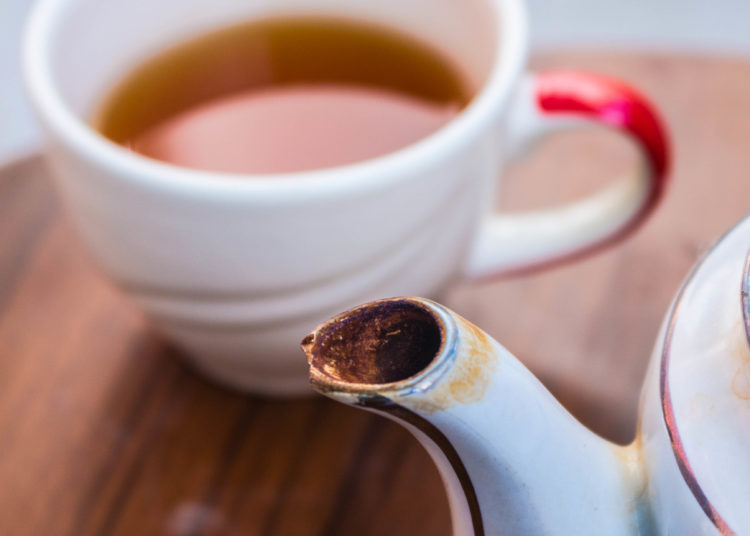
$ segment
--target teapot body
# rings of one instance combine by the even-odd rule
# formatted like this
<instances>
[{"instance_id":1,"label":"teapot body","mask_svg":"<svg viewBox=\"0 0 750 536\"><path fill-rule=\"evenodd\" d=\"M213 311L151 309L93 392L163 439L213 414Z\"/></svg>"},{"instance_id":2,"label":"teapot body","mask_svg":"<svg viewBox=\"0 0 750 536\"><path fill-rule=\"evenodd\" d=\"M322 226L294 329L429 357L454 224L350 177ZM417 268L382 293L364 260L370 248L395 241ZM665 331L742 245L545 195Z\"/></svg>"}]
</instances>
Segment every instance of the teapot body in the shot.
<instances>
[{"instance_id":1,"label":"teapot body","mask_svg":"<svg viewBox=\"0 0 750 536\"><path fill-rule=\"evenodd\" d=\"M455 534L480 536L541 535L703 536L750 534L750 297L749 259L750 216L729 231L693 270L671 305L657 339L642 393L637 439L629 446L618 446L601 439L575 420L510 352L466 320L438 304L419 298L396 298L377 301L347 311L316 328L302 343L311 367L311 384L320 392L343 403L381 413L409 429L433 457L447 487Z\"/></svg>"},{"instance_id":2,"label":"teapot body","mask_svg":"<svg viewBox=\"0 0 750 536\"><path fill-rule=\"evenodd\" d=\"M750 373L750 347L748 341L748 249L750 245L750 217L746 217L722 238L693 270L674 300L661 328L644 385L637 442L648 481L646 489L656 533L662 535L680 534L693 535L729 535L750 533Z\"/></svg>"}]
</instances>

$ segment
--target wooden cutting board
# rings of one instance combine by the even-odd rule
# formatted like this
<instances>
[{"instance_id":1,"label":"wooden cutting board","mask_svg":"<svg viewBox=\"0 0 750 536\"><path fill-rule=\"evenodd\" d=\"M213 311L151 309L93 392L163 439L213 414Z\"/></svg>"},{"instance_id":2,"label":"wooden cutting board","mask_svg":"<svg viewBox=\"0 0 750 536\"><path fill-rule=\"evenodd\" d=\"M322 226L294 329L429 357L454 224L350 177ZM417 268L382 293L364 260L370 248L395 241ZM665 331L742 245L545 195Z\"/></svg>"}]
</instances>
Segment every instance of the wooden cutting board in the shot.
<instances>
[{"instance_id":1,"label":"wooden cutting board","mask_svg":"<svg viewBox=\"0 0 750 536\"><path fill-rule=\"evenodd\" d=\"M39 158L31 158L0 169L0 535L296 535L449 535L447 504L437 472L417 442L392 422L315 397L286 401L261 399L226 391L197 376L166 343L151 332L138 312L101 276L77 242ZM518 279L466 285L448 290L443 301L496 337L528 365L579 418L605 437L627 443L634 433L640 384L662 316L689 268L712 241L750 209L750 61L660 55L563 53L535 58L536 68L573 67L591 69L627 78L654 98L672 129L676 154L672 187L658 212L632 239L600 255L560 269ZM602 185L611 174L625 171L632 162L631 149L616 136L583 133L554 138L530 160L512 167L502 188L504 209L531 208L566 200Z\"/></svg>"}]
</instances>

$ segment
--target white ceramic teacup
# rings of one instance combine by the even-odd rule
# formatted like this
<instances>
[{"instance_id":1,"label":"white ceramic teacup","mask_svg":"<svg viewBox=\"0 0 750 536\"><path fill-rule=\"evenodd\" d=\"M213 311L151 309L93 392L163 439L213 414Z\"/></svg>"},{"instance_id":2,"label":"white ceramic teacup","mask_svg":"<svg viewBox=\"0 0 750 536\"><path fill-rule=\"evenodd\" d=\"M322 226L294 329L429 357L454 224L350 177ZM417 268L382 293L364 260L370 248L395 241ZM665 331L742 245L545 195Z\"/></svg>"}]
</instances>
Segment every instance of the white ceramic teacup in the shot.
<instances>
[{"instance_id":1,"label":"white ceramic teacup","mask_svg":"<svg viewBox=\"0 0 750 536\"><path fill-rule=\"evenodd\" d=\"M663 191L668 158L664 131L650 104L624 84L589 74L561 72L524 75L527 47L526 24L521 0L159 0L42 0L32 13L25 40L23 60L28 91L48 137L47 153L60 191L79 232L99 263L165 335L177 343L200 370L220 381L253 392L280 394L307 393L307 368L298 340L320 321L356 303L392 295L433 295L455 277L474 277L525 270L571 258L624 236L652 209ZM239 20L285 13L336 15L380 23L425 39L454 59L478 92L469 106L443 128L415 144L380 158L335 168L275 176L235 176L176 167L141 157L105 139L86 124L103 95L132 67L170 44ZM641 150L643 161L633 174L591 198L569 206L527 214L500 215L491 213L491 202L504 161L539 136L559 127L574 127L599 123L625 133Z\"/></svg>"}]
</instances>

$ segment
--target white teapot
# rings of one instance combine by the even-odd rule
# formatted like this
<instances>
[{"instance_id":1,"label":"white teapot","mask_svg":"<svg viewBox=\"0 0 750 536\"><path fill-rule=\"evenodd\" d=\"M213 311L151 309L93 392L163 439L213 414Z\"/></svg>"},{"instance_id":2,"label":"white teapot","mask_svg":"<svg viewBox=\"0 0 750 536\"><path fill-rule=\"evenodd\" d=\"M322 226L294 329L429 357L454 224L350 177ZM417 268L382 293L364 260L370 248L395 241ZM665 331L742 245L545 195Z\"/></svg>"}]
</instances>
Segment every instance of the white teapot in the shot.
<instances>
[{"instance_id":1,"label":"white teapot","mask_svg":"<svg viewBox=\"0 0 750 536\"><path fill-rule=\"evenodd\" d=\"M750 216L728 233L693 271L675 299L661 329L643 389L637 438L630 446L618 446L600 438L576 421L513 355L475 326L437 303L419 298L396 298L373 302L345 312L320 326L302 342L310 364L312 387L333 399L385 415L409 429L433 457L447 488L455 535L728 535L750 534L750 255Z\"/></svg>"}]
</instances>

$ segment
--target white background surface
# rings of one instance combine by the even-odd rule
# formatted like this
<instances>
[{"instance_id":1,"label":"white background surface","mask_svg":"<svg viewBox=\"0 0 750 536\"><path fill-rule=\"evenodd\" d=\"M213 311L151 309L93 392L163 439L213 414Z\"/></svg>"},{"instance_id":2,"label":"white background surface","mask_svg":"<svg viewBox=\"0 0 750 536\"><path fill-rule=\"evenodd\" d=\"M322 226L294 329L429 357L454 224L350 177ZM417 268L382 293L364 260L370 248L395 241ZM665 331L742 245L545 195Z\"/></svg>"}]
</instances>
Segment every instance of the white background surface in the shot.
<instances>
[{"instance_id":1,"label":"white background surface","mask_svg":"<svg viewBox=\"0 0 750 536\"><path fill-rule=\"evenodd\" d=\"M570 46L587 46L607 48L629 48L685 51L689 52L750 55L750 0L529 0L532 45L536 50ZM39 134L25 99L18 66L19 44L23 23L33 0L0 0L0 163L33 151L39 143Z\"/></svg>"}]
</instances>

